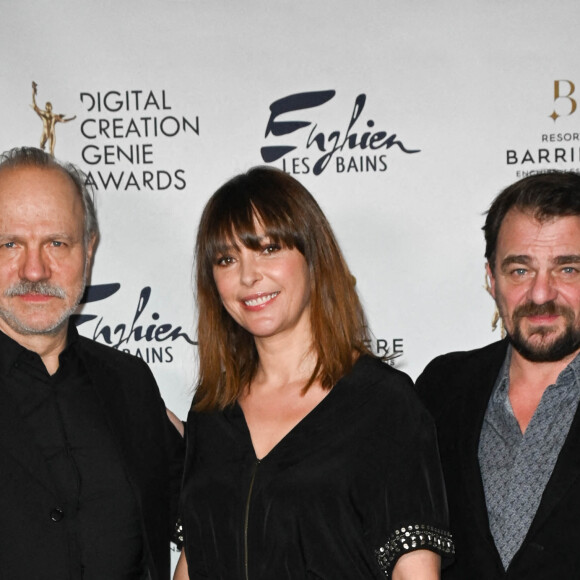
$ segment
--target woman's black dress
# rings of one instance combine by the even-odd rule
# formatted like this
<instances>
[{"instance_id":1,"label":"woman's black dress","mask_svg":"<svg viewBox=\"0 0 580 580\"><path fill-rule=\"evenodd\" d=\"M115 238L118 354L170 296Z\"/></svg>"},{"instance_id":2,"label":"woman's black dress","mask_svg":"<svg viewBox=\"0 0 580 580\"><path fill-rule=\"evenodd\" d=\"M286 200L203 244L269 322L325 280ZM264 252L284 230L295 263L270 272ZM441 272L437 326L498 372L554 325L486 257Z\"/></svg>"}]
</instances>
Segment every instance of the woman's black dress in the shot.
<instances>
[{"instance_id":1,"label":"woman's black dress","mask_svg":"<svg viewBox=\"0 0 580 580\"><path fill-rule=\"evenodd\" d=\"M188 446L181 507L190 579L249 580L321 579L328 580L388 579L399 555L422 547L448 556L454 551L447 529L447 509L433 423L417 398L409 377L372 358L361 356L350 374L340 379L327 396L260 461L256 458L242 410L238 404L222 412L206 413L190 412L187 424Z\"/></svg>"}]
</instances>

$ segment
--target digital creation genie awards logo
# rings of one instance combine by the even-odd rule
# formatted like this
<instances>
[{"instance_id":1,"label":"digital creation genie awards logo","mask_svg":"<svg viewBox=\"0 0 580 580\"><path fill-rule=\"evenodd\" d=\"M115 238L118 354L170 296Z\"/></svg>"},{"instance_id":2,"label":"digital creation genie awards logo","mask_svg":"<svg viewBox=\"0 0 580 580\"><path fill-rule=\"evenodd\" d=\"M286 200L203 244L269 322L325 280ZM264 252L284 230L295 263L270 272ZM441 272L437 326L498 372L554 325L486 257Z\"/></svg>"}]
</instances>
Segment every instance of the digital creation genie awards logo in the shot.
<instances>
[{"instance_id":1,"label":"digital creation genie awards logo","mask_svg":"<svg viewBox=\"0 0 580 580\"><path fill-rule=\"evenodd\" d=\"M553 82L551 113L545 116L551 121L545 121L552 126L541 132L537 143L531 147L506 149L506 165L516 168L516 176L520 178L535 174L556 171L567 171L580 172L580 132L577 128L578 123L577 104L575 93L575 84L572 80L560 79Z\"/></svg>"},{"instance_id":2,"label":"digital creation genie awards logo","mask_svg":"<svg viewBox=\"0 0 580 580\"><path fill-rule=\"evenodd\" d=\"M417 154L421 149L409 146L393 132L376 125L375 120L363 115L367 97L360 93L355 99L352 109L348 110L341 126L320 127L316 119L321 107L327 105L335 97L336 91L332 90L299 93L286 96L275 101L269 107L270 113L265 132L266 145L261 148L261 155L264 162L268 163L281 162L280 168L290 174L306 174L311 172L318 176L331 167L336 173L386 172L388 168L388 153L391 149L399 154Z\"/></svg>"},{"instance_id":3,"label":"digital creation genie awards logo","mask_svg":"<svg viewBox=\"0 0 580 580\"><path fill-rule=\"evenodd\" d=\"M128 309L127 319L111 321L109 316L98 315L89 313L90 307L85 307L83 313L73 315L72 319L77 327L84 325L80 332L85 336L114 348L135 355L150 364L157 363L171 363L174 359L173 347L177 344L197 345L197 344L180 325L176 325L171 321L163 319L160 313L152 310L149 306L152 291L150 286L146 286L141 291L133 310ZM82 305L106 300L120 290L122 284L116 283L88 286L81 301Z\"/></svg>"},{"instance_id":4,"label":"digital creation genie awards logo","mask_svg":"<svg viewBox=\"0 0 580 580\"><path fill-rule=\"evenodd\" d=\"M85 91L80 93L80 100L86 114L80 121L79 128L84 144L81 151L82 161L88 166L87 183L97 190L133 191L160 191L183 190L187 185L186 170L177 166L160 168L157 160L158 148L165 147L165 152L169 153L177 147L182 147L201 134L199 116L190 117L175 111L165 90L110 90L105 92L97 91Z\"/></svg>"}]
</instances>

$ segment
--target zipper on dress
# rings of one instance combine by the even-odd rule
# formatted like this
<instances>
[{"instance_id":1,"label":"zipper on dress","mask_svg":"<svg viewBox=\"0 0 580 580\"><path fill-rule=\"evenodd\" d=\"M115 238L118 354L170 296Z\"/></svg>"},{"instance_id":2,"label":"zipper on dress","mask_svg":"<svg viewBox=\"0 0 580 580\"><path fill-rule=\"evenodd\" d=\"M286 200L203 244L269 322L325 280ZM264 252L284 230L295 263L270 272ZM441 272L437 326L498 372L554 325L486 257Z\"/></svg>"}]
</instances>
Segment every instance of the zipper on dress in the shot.
<instances>
[{"instance_id":1,"label":"zipper on dress","mask_svg":"<svg viewBox=\"0 0 580 580\"><path fill-rule=\"evenodd\" d=\"M257 459L256 460L253 467L246 503L245 513L244 530L244 561L245 579L249 580L248 561L248 537L249 515L252 492L256 474L260 461L261 460Z\"/></svg>"}]
</instances>

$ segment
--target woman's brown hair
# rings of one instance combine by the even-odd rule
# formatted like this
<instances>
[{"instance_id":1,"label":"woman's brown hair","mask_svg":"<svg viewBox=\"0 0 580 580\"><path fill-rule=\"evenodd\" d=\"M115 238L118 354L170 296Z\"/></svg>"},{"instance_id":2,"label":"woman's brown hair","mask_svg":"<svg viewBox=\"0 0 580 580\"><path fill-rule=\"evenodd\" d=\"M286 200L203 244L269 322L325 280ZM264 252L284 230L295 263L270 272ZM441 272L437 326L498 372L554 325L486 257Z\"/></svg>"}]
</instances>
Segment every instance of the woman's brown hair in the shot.
<instances>
[{"instance_id":1,"label":"woman's brown hair","mask_svg":"<svg viewBox=\"0 0 580 580\"><path fill-rule=\"evenodd\" d=\"M255 229L258 223L270 241L301 252L305 258L310 272L312 347L318 361L305 390L317 379L327 390L351 370L354 360L353 354L370 353L367 347L369 336L365 315L354 286L354 278L350 273L328 221L312 195L295 179L282 171L268 167L256 167L243 174L236 176L219 188L207 203L202 215L197 236L196 255L199 361L199 378L193 405L198 412L222 409L236 401L245 387L251 383L258 366L258 355L252 335L234 321L222 305L213 276L213 268L219 255L229 246L241 243L248 248L258 250L262 242Z\"/></svg>"}]
</instances>

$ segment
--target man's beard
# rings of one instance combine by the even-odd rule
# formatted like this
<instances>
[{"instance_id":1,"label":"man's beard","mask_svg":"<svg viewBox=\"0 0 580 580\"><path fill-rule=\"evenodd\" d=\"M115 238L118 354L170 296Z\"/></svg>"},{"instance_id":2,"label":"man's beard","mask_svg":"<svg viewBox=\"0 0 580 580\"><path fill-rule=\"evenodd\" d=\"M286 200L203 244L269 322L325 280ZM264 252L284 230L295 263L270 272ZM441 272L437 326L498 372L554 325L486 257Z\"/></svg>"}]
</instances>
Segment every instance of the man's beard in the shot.
<instances>
[{"instance_id":1,"label":"man's beard","mask_svg":"<svg viewBox=\"0 0 580 580\"><path fill-rule=\"evenodd\" d=\"M511 343L518 353L526 359L533 362L553 362L560 361L580 348L580 328L575 327L575 316L573 311L567 307L556 305L553 300L541 305L529 302L515 309L512 318L513 331L507 333ZM538 344L534 344L522 335L521 326L521 321L525 316L558 315L563 317L566 323L563 333L550 341ZM529 336L545 337L554 332L554 326L537 326Z\"/></svg>"}]
</instances>

